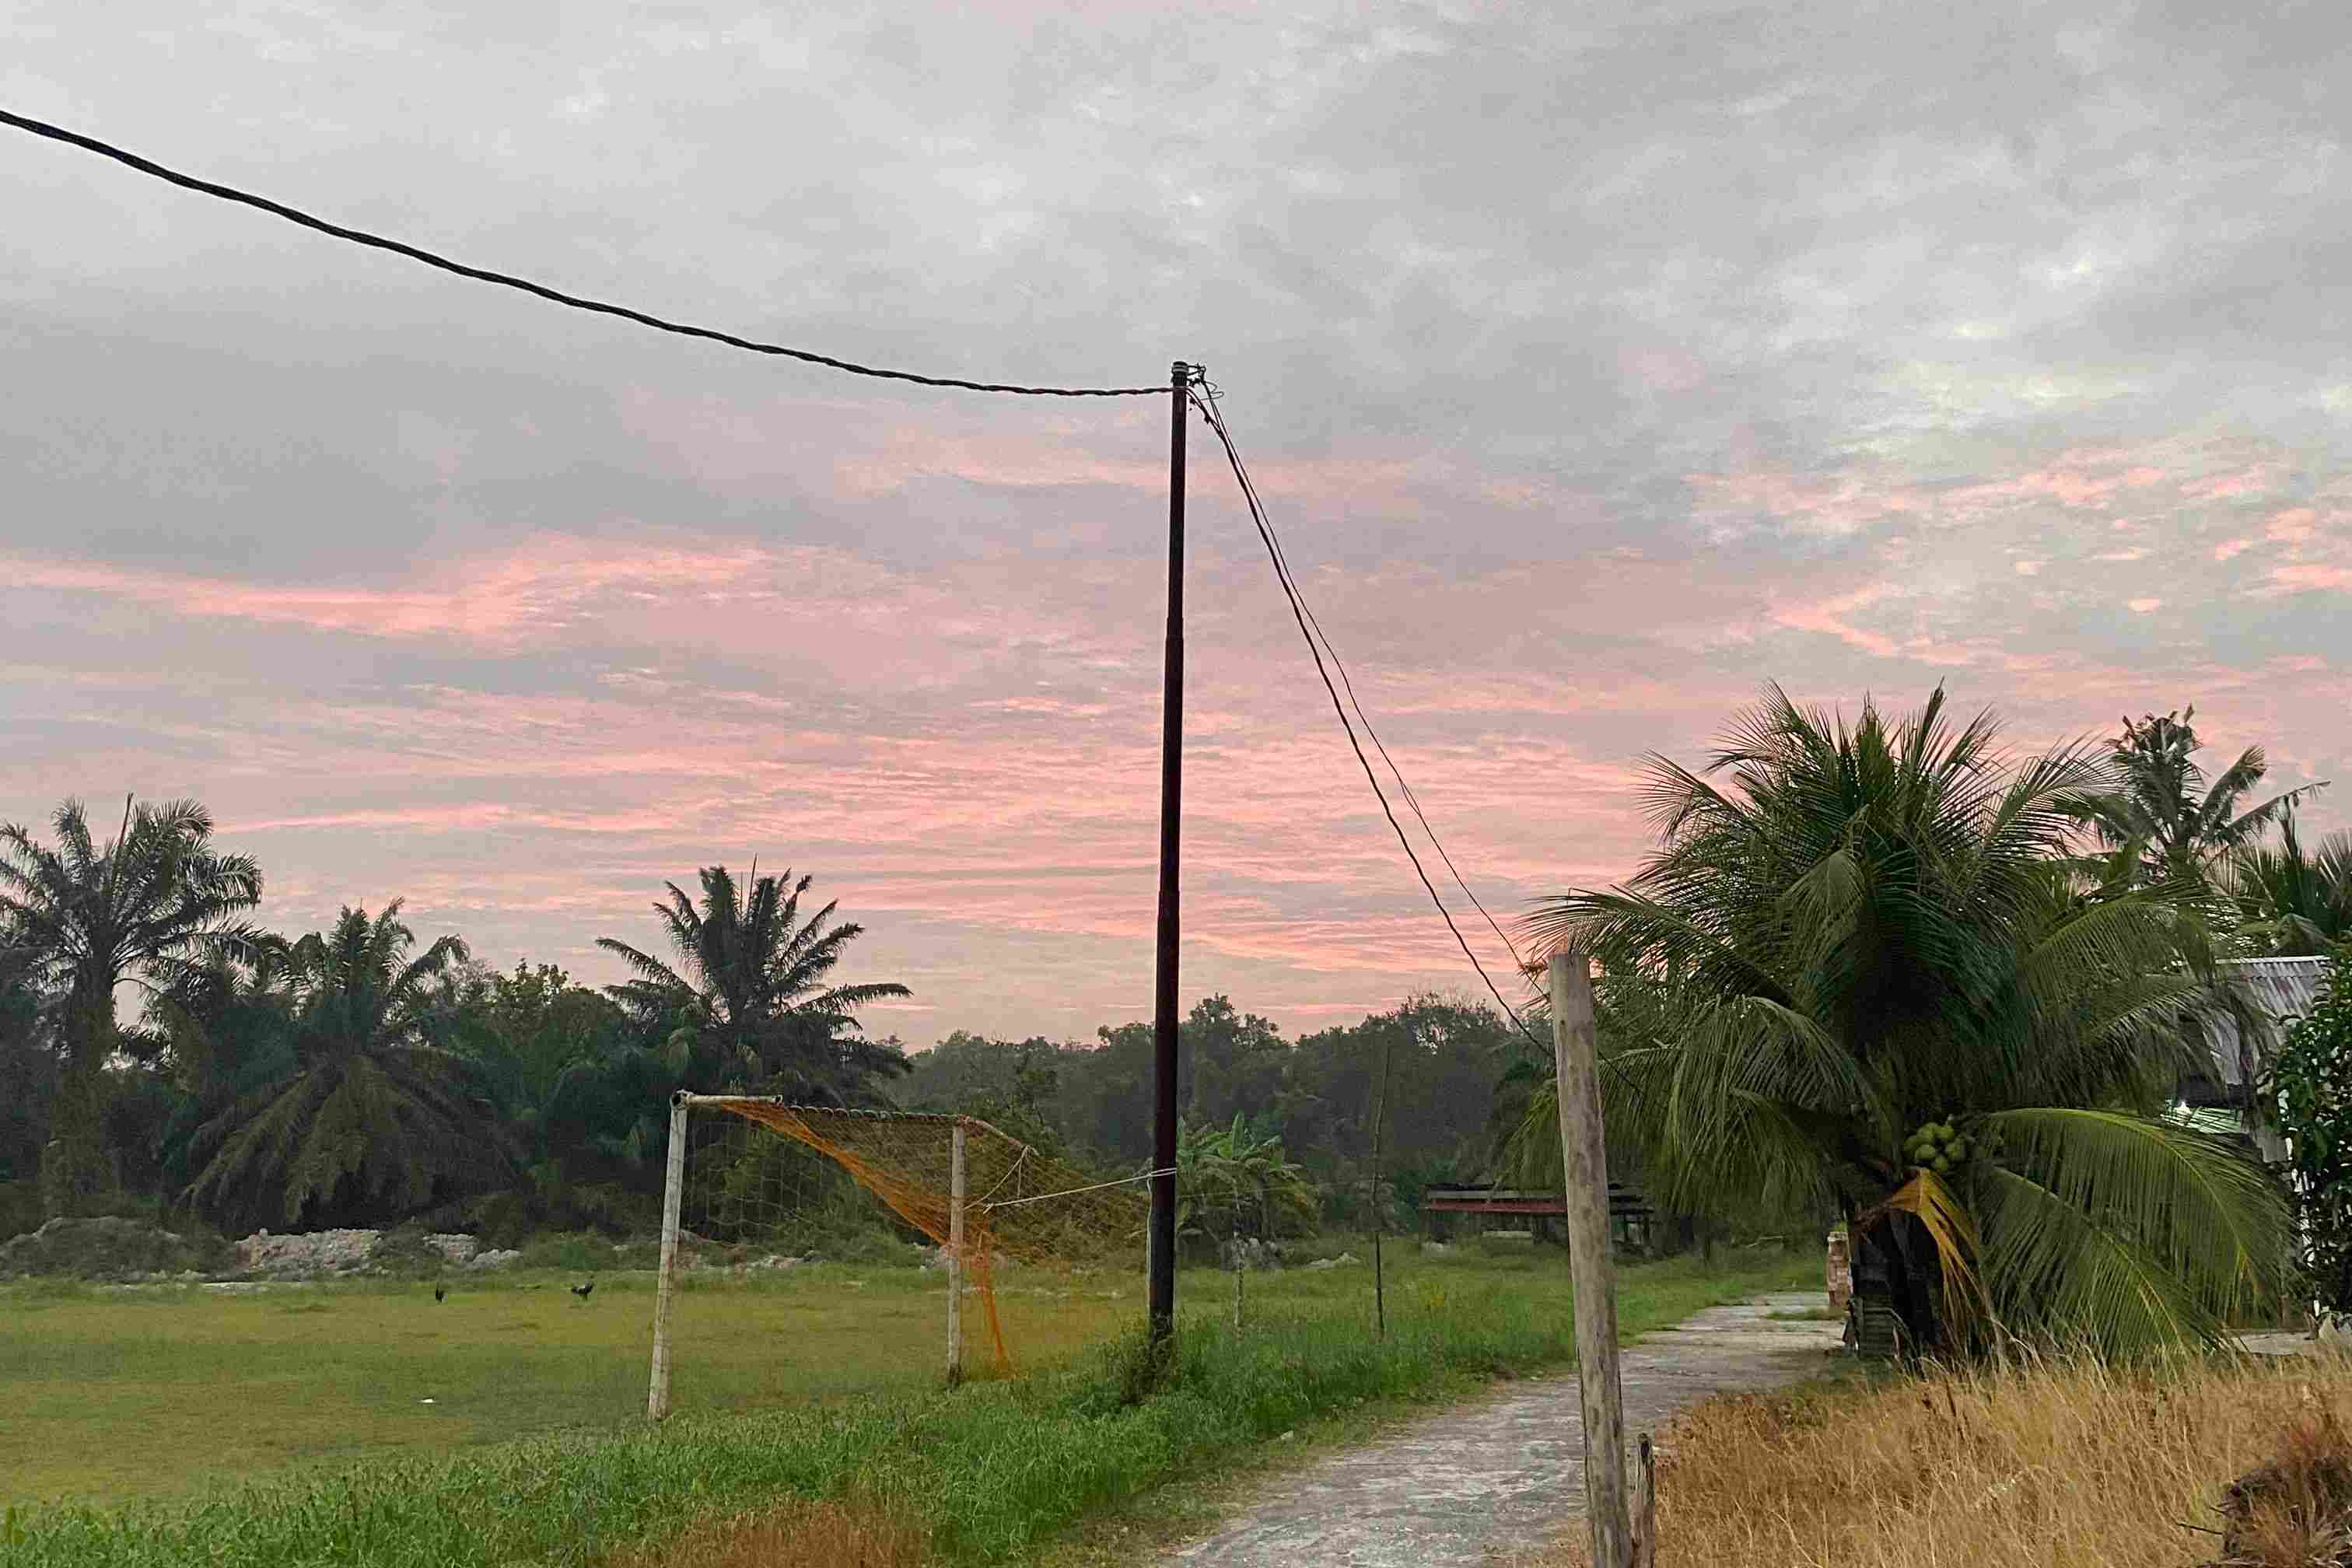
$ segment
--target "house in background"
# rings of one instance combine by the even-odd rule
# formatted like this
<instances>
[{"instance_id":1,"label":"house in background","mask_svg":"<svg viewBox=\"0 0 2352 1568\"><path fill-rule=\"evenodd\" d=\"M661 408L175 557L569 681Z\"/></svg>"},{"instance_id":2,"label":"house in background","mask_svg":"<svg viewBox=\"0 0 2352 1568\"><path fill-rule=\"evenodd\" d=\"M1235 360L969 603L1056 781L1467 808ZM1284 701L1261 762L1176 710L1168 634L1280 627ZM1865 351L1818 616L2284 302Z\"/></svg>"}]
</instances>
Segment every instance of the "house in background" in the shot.
<instances>
[{"instance_id":1,"label":"house in background","mask_svg":"<svg viewBox=\"0 0 2352 1568\"><path fill-rule=\"evenodd\" d=\"M2273 1058L2291 1023L2315 1005L2331 960L2322 956L2227 961L2220 968L2241 982L2249 1016L2242 1019L2217 1016L2203 1026L2213 1063L2211 1071L2185 1082L2180 1098L2197 1121L2224 1124L2251 1137L2264 1159L2275 1164L2288 1154L2283 1139L2259 1114L2253 1099L2268 1063Z\"/></svg>"}]
</instances>

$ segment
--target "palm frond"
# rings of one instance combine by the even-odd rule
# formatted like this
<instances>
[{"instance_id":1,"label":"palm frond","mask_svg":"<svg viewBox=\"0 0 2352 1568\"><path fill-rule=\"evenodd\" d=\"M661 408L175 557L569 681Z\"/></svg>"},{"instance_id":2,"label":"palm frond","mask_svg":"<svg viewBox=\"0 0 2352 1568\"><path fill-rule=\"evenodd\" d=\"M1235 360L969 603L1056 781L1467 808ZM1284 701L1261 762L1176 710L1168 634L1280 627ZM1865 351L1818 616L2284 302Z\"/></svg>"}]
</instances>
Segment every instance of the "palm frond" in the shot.
<instances>
[{"instance_id":1,"label":"palm frond","mask_svg":"<svg viewBox=\"0 0 2352 1568\"><path fill-rule=\"evenodd\" d=\"M2214 1322L2284 1296L2291 1256L2291 1223L2285 1196L2273 1177L2248 1152L2160 1120L2097 1109L2043 1107L1997 1111L1982 1119L1985 1133L1996 1141L2001 1165L2121 1243L2174 1281L2163 1299L2195 1305L2200 1322ZM2008 1253L2046 1269L2048 1262L2025 1244L2054 1232L2046 1217ZM1988 1247L2011 1247L2010 1240L1990 1233Z\"/></svg>"}]
</instances>

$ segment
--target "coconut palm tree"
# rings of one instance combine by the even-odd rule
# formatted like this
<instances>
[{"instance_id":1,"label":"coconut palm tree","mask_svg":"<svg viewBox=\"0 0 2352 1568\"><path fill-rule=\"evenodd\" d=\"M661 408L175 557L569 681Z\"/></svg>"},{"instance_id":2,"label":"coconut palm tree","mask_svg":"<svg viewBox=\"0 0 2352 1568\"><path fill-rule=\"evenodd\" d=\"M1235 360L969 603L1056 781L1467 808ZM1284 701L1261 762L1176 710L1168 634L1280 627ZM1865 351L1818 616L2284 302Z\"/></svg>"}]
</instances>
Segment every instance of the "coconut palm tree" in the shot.
<instances>
[{"instance_id":1,"label":"coconut palm tree","mask_svg":"<svg viewBox=\"0 0 2352 1568\"><path fill-rule=\"evenodd\" d=\"M349 1213L410 1213L488 1184L510 1173L509 1152L475 1063L427 1042L436 980L467 954L461 940L446 935L413 958L414 932L398 919L402 902L394 900L372 921L363 909L345 908L330 931L304 936L289 952L295 1065L293 1072L239 1099L197 1131L192 1148L204 1163L190 1190L191 1199L208 1210L241 1220L264 1217L273 1206L289 1224Z\"/></svg>"},{"instance_id":2,"label":"coconut palm tree","mask_svg":"<svg viewBox=\"0 0 2352 1568\"><path fill-rule=\"evenodd\" d=\"M1960 1349L1997 1331L2086 1337L2111 1351L2220 1333L2231 1316L2282 1288L2289 1260L2287 1215L2280 1190L2249 1154L2167 1120L2172 1092L2198 1049L2185 1023L2220 1006L2197 922L2166 889L2085 890L2070 832L2084 799L2114 787L2109 766L2071 747L2011 763L1998 752L1990 712L1955 731L1939 689L1918 714L1893 722L1867 701L1853 725L1797 708L1778 688L1739 720L1703 774L1654 757L1643 793L1663 843L1626 885L1546 900L1529 925L1546 949L1580 948L1600 960L1607 1113L1640 1142L1654 1202L1713 1215L1760 1204L1789 1212L1842 1210L1856 1234L1856 1284L1874 1330L1921 1348Z\"/></svg>"},{"instance_id":3,"label":"coconut palm tree","mask_svg":"<svg viewBox=\"0 0 2352 1568\"><path fill-rule=\"evenodd\" d=\"M127 982L154 994L170 986L186 968L251 942L257 934L232 918L259 901L262 878L253 859L215 851L210 813L193 800L137 806L129 796L115 839L100 847L80 801L68 799L50 816L56 847L42 844L21 824L0 825L0 916L43 990L60 996L63 1067L42 1183L51 1214L74 1213L109 1183L100 1134L105 1068L121 1043L115 1010L116 993Z\"/></svg>"},{"instance_id":4,"label":"coconut palm tree","mask_svg":"<svg viewBox=\"0 0 2352 1568\"><path fill-rule=\"evenodd\" d=\"M2352 833L2335 833L2320 841L2315 853L2305 854L2292 811L2283 816L2281 846L2275 849L2255 845L2232 858L2229 888L2243 923L2239 933L2266 956L2321 956L2352 941Z\"/></svg>"},{"instance_id":5,"label":"coconut palm tree","mask_svg":"<svg viewBox=\"0 0 2352 1568\"><path fill-rule=\"evenodd\" d=\"M2182 712L2124 721L2124 731L2109 746L2116 779L2111 786L2084 800L2084 813L2104 847L2137 862L2134 876L2144 884L2168 884L2207 889L2227 858L2245 850L2324 782L2281 794L2251 807L2244 803L2268 771L2262 747L2248 747L2220 774L2210 779L2194 756L2203 746L2193 729L2194 705Z\"/></svg>"},{"instance_id":6,"label":"coconut palm tree","mask_svg":"<svg viewBox=\"0 0 2352 1568\"><path fill-rule=\"evenodd\" d=\"M703 897L699 907L675 883L666 884L668 900L653 905L680 966L678 970L630 944L607 937L597 943L635 969L637 978L607 989L641 1028L664 1035L671 1070L701 1089L776 1091L813 1102L845 1104L866 1097L873 1079L908 1070L903 1053L860 1038L856 1011L874 1001L912 995L901 984L828 985L825 979L864 927L851 921L829 925L838 903L831 902L802 921L799 903L814 878L757 874L747 893L722 866L699 871Z\"/></svg>"}]
</instances>

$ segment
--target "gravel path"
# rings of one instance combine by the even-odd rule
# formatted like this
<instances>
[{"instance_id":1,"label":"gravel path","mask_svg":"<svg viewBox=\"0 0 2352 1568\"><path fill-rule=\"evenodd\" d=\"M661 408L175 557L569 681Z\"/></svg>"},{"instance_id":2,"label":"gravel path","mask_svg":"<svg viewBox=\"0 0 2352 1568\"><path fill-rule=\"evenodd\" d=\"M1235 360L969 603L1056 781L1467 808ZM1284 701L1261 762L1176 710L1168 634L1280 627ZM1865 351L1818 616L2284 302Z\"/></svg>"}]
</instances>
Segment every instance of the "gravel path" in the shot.
<instances>
[{"instance_id":1,"label":"gravel path","mask_svg":"<svg viewBox=\"0 0 2352 1568\"><path fill-rule=\"evenodd\" d=\"M1579 1388L1572 1373L1519 1383L1495 1397L1415 1422L1373 1445L1328 1457L1273 1483L1243 1517L1226 1521L1214 1535L1177 1552L1169 1563L1199 1568L1440 1568L1479 1563L1544 1542L1584 1507ZM1742 1305L1715 1308L1625 1348L1621 1360L1628 1436L1659 1428L1672 1414L1717 1393L1772 1387L1815 1372L1840 1341L1840 1324L1772 1318L1770 1312L1820 1310L1826 1298L1814 1291L1765 1296Z\"/></svg>"}]
</instances>

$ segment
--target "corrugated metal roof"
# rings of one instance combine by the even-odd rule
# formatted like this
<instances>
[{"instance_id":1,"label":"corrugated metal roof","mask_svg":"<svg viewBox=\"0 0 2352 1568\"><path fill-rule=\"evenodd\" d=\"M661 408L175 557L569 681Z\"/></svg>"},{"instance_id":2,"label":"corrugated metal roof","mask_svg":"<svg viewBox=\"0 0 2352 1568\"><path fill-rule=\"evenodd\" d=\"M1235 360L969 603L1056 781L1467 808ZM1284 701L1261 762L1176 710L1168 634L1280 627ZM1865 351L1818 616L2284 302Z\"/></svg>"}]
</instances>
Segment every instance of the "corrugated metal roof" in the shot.
<instances>
[{"instance_id":1,"label":"corrugated metal roof","mask_svg":"<svg viewBox=\"0 0 2352 1568\"><path fill-rule=\"evenodd\" d=\"M2285 1027L2315 1004L2331 961L2324 956L2226 961L2218 967L2239 982L2246 1001L2261 1021L2252 1041L2252 1058L2260 1065L2283 1040ZM2236 1019L2219 1016L2204 1020L2219 1082L2234 1089L2242 1082L2240 1029Z\"/></svg>"}]
</instances>

